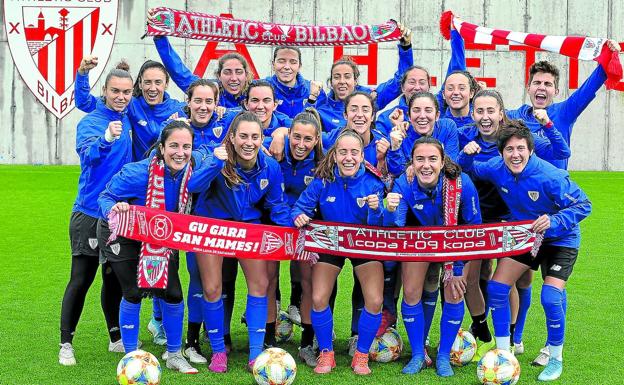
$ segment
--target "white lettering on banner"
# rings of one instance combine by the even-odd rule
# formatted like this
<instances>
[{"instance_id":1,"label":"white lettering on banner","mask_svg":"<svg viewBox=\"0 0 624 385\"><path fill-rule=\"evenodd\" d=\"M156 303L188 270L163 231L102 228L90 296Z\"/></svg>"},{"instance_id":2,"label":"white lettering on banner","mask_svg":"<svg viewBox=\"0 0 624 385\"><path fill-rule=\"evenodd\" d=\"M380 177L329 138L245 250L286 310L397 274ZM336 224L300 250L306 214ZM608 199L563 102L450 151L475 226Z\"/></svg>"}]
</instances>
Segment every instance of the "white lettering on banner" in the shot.
<instances>
[{"instance_id":1,"label":"white lettering on banner","mask_svg":"<svg viewBox=\"0 0 624 385\"><path fill-rule=\"evenodd\" d=\"M233 238L238 238L243 239L247 237L246 229L240 229L235 227L231 227L215 225L210 226L207 224L196 222L191 222L188 228L190 232L200 233L204 233L209 232L209 234L217 236L221 236Z\"/></svg>"},{"instance_id":2,"label":"white lettering on banner","mask_svg":"<svg viewBox=\"0 0 624 385\"><path fill-rule=\"evenodd\" d=\"M228 240L223 239L219 238L214 238L206 237L204 241L204 247L211 247L217 249L239 251L254 251L258 248L258 243L252 242L248 242Z\"/></svg>"},{"instance_id":3,"label":"white lettering on banner","mask_svg":"<svg viewBox=\"0 0 624 385\"><path fill-rule=\"evenodd\" d=\"M394 239L401 240L410 239L408 240L422 239L426 240L431 239L431 233L428 231L410 231L376 229L358 228L356 232L356 236L363 236L369 238L375 238L388 239L392 240Z\"/></svg>"},{"instance_id":4,"label":"white lettering on banner","mask_svg":"<svg viewBox=\"0 0 624 385\"><path fill-rule=\"evenodd\" d=\"M175 232L173 236L173 241L186 243L192 245L200 246L202 242L203 237L200 235L183 233L181 232Z\"/></svg>"},{"instance_id":5,"label":"white lettering on banner","mask_svg":"<svg viewBox=\"0 0 624 385\"><path fill-rule=\"evenodd\" d=\"M481 238L485 236L485 229L453 229L455 230L445 231L443 236L447 239L460 239L465 238L463 239Z\"/></svg>"}]
</instances>

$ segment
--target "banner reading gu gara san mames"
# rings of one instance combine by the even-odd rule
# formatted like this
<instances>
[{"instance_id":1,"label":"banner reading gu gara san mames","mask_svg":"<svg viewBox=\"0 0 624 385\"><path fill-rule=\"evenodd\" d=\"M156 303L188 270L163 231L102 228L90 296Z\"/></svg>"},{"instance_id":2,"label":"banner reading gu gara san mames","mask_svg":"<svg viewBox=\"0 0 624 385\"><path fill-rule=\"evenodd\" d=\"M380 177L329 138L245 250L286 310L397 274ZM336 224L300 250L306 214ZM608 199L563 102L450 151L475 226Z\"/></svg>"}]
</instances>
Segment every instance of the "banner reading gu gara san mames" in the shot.
<instances>
[{"instance_id":1,"label":"banner reading gu gara san mames","mask_svg":"<svg viewBox=\"0 0 624 385\"><path fill-rule=\"evenodd\" d=\"M74 97L73 86L77 70L83 57L89 55L98 56L100 64L90 72L90 85L94 85L104 71L113 46L117 24L118 0L109 0L98 2L88 2L77 0L70 0L51 2L45 2L38 0L3 0L4 12L4 24L13 61L23 80L36 98L52 113L60 119L67 115L74 107Z\"/></svg>"}]
</instances>

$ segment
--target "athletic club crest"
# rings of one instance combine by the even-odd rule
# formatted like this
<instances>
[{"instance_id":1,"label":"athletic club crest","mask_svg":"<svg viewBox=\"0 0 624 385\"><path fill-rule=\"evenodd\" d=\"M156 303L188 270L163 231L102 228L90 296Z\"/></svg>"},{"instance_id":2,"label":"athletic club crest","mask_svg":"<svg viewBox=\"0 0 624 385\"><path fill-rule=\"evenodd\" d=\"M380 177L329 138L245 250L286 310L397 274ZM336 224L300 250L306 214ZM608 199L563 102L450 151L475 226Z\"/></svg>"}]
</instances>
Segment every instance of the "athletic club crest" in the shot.
<instances>
[{"instance_id":1,"label":"athletic club crest","mask_svg":"<svg viewBox=\"0 0 624 385\"><path fill-rule=\"evenodd\" d=\"M264 231L263 233L261 245L260 250L260 254L269 254L274 252L280 249L284 244L281 238L276 234L272 232L268 231Z\"/></svg>"},{"instance_id":2,"label":"athletic club crest","mask_svg":"<svg viewBox=\"0 0 624 385\"><path fill-rule=\"evenodd\" d=\"M216 138L220 138L222 133L223 133L223 127L221 126L214 126L212 130L214 135Z\"/></svg>"},{"instance_id":3,"label":"athletic club crest","mask_svg":"<svg viewBox=\"0 0 624 385\"><path fill-rule=\"evenodd\" d=\"M356 199L357 205L361 208L363 208L366 202L366 199L363 197L359 197Z\"/></svg>"},{"instance_id":4,"label":"athletic club crest","mask_svg":"<svg viewBox=\"0 0 624 385\"><path fill-rule=\"evenodd\" d=\"M539 191L528 191L528 195L531 200L535 202L539 199Z\"/></svg>"},{"instance_id":5,"label":"athletic club crest","mask_svg":"<svg viewBox=\"0 0 624 385\"><path fill-rule=\"evenodd\" d=\"M106 67L111 51L115 35L118 6L118 0L102 2L86 2L78 0L66 0L62 2L43 2L36 0L3 0L5 15L4 20L9 46L13 60L23 80L37 99L60 120L72 110L74 105L73 83L82 58L88 55L93 55L99 58L99 65L92 70L89 77L91 85L95 84Z\"/></svg>"}]
</instances>

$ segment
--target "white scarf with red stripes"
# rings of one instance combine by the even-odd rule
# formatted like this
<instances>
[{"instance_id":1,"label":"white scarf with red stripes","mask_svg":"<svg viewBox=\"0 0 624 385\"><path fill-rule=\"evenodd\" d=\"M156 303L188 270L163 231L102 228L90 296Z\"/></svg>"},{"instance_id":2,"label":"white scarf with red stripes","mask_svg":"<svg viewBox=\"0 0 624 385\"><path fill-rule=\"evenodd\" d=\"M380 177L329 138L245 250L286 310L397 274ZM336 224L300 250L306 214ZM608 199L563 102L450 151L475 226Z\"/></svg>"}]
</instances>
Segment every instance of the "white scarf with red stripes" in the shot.
<instances>
[{"instance_id":1,"label":"white scarf with red stripes","mask_svg":"<svg viewBox=\"0 0 624 385\"><path fill-rule=\"evenodd\" d=\"M450 39L451 23L466 42L478 44L499 45L524 45L582 60L593 60L600 63L607 75L606 88L613 89L622 78L623 73L621 64L619 60L618 52L611 51L606 44L608 39L602 38L571 36L557 36L528 33L489 28L466 22L455 17L451 11L446 11L441 15L440 26L442 35L448 40Z\"/></svg>"}]
</instances>

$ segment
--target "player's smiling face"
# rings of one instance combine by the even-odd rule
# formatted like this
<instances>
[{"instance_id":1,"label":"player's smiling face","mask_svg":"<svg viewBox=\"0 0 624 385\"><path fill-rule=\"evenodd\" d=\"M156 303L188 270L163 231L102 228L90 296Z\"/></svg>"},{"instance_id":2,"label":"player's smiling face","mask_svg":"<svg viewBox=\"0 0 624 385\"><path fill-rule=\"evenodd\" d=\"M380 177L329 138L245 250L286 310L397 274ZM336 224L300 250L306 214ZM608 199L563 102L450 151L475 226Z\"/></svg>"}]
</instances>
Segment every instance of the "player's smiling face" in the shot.
<instances>
[{"instance_id":1,"label":"player's smiling face","mask_svg":"<svg viewBox=\"0 0 624 385\"><path fill-rule=\"evenodd\" d=\"M347 127L355 131L362 136L369 131L373 118L373 108L370 99L363 95L356 95L349 98L349 103L346 108L345 117L347 121Z\"/></svg>"},{"instance_id":2,"label":"player's smiling face","mask_svg":"<svg viewBox=\"0 0 624 385\"><path fill-rule=\"evenodd\" d=\"M292 128L289 134L289 145L291 154L294 159L299 161L307 158L320 139L316 128L311 124L301 122L297 122Z\"/></svg>"},{"instance_id":3,"label":"player's smiling face","mask_svg":"<svg viewBox=\"0 0 624 385\"><path fill-rule=\"evenodd\" d=\"M190 111L191 121L195 127L204 127L209 121L216 107L216 99L212 88L208 86L198 86L194 88L192 96L189 99L188 104Z\"/></svg>"},{"instance_id":4,"label":"player's smiling face","mask_svg":"<svg viewBox=\"0 0 624 385\"><path fill-rule=\"evenodd\" d=\"M411 124L415 131L422 136L426 136L432 133L436 121L439 117L439 112L436 107L435 102L428 97L423 97L417 96L411 103L409 111L409 116Z\"/></svg>"},{"instance_id":5,"label":"player's smiling face","mask_svg":"<svg viewBox=\"0 0 624 385\"><path fill-rule=\"evenodd\" d=\"M438 147L432 144L419 144L414 148L412 162L418 183L422 187L428 189L435 187L437 185L439 177L443 164L443 156Z\"/></svg>"},{"instance_id":6,"label":"player's smiling face","mask_svg":"<svg viewBox=\"0 0 624 385\"><path fill-rule=\"evenodd\" d=\"M553 99L557 95L559 91L556 86L555 77L553 74L542 72L538 72L533 75L530 81L527 91L534 109L544 109L553 103Z\"/></svg>"},{"instance_id":7,"label":"player's smiling face","mask_svg":"<svg viewBox=\"0 0 624 385\"><path fill-rule=\"evenodd\" d=\"M160 149L166 165L172 174L182 170L189 161L191 156L193 139L191 133L188 129L175 129L165 141L164 146L160 144Z\"/></svg>"},{"instance_id":8,"label":"player's smiling face","mask_svg":"<svg viewBox=\"0 0 624 385\"><path fill-rule=\"evenodd\" d=\"M106 106L115 111L120 112L124 110L129 103L132 96L133 86L132 80L129 78L123 78L112 76L105 86L103 90Z\"/></svg>"},{"instance_id":9,"label":"player's smiling face","mask_svg":"<svg viewBox=\"0 0 624 385\"><path fill-rule=\"evenodd\" d=\"M363 161L363 151L361 141L351 136L344 136L337 141L336 144L335 160L341 176L346 177L351 177L355 175L359 169L361 164Z\"/></svg>"},{"instance_id":10,"label":"player's smiling face","mask_svg":"<svg viewBox=\"0 0 624 385\"><path fill-rule=\"evenodd\" d=\"M275 101L273 92L270 87L260 86L250 88L247 100L245 101L245 105L248 111L253 112L263 123L264 127L268 127L269 124L272 118L272 115L277 106Z\"/></svg>"},{"instance_id":11,"label":"player's smiling face","mask_svg":"<svg viewBox=\"0 0 624 385\"><path fill-rule=\"evenodd\" d=\"M296 78L301 66L300 60L298 52L292 49L288 49L284 48L277 51L276 56L273 62L273 69L280 82L289 86L294 86L296 82Z\"/></svg>"},{"instance_id":12,"label":"player's smiling face","mask_svg":"<svg viewBox=\"0 0 624 385\"><path fill-rule=\"evenodd\" d=\"M444 98L449 107L454 110L462 110L469 104L470 98L474 95L474 91L470 87L469 79L464 74L456 73L451 75L446 79L444 87Z\"/></svg>"},{"instance_id":13,"label":"player's smiling face","mask_svg":"<svg viewBox=\"0 0 624 385\"><path fill-rule=\"evenodd\" d=\"M505 163L509 170L514 174L518 174L522 172L526 166L532 153L529 149L526 139L513 136L508 140L503 149L502 154Z\"/></svg>"},{"instance_id":14,"label":"player's smiling face","mask_svg":"<svg viewBox=\"0 0 624 385\"><path fill-rule=\"evenodd\" d=\"M241 94L247 85L247 74L244 65L237 59L230 59L225 61L219 75L219 79L225 91L232 95L237 96Z\"/></svg>"},{"instance_id":15,"label":"player's smiling face","mask_svg":"<svg viewBox=\"0 0 624 385\"><path fill-rule=\"evenodd\" d=\"M350 65L346 64L340 64L335 66L332 70L331 77L331 85L337 100L343 100L350 94L355 90L356 81L353 69Z\"/></svg>"},{"instance_id":16,"label":"player's smiling face","mask_svg":"<svg viewBox=\"0 0 624 385\"><path fill-rule=\"evenodd\" d=\"M482 96L474 100L473 111L473 118L481 136L485 139L493 138L498 130L500 122L503 118L503 114L500 106L496 98L489 96Z\"/></svg>"},{"instance_id":17,"label":"player's smiling face","mask_svg":"<svg viewBox=\"0 0 624 385\"><path fill-rule=\"evenodd\" d=\"M245 168L251 168L256 162L258 152L262 144L263 137L261 128L259 126L256 122L241 121L238 126L235 133L231 134L230 139L237 155L237 161Z\"/></svg>"},{"instance_id":18,"label":"player's smiling face","mask_svg":"<svg viewBox=\"0 0 624 385\"><path fill-rule=\"evenodd\" d=\"M162 103L164 97L164 93L167 86L167 81L165 73L159 68L150 68L145 70L141 76L140 84L142 92L142 96L149 105L156 105Z\"/></svg>"}]
</instances>

